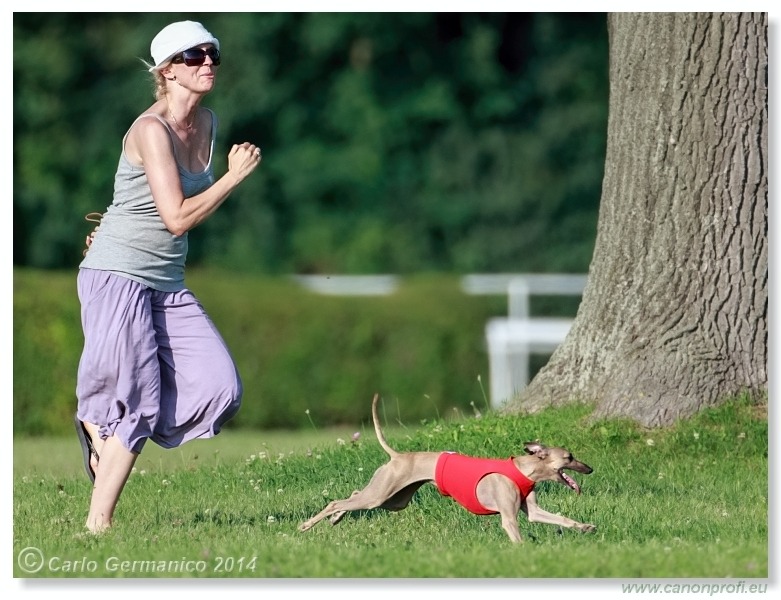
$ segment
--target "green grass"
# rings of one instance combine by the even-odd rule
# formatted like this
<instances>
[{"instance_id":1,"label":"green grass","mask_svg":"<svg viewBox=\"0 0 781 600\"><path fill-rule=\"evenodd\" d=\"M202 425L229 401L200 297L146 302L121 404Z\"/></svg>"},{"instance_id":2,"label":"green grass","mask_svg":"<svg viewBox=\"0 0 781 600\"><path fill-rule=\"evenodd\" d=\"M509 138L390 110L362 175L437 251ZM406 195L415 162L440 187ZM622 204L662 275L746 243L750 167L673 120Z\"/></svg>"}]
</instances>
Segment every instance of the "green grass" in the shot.
<instances>
[{"instance_id":1,"label":"green grass","mask_svg":"<svg viewBox=\"0 0 781 600\"><path fill-rule=\"evenodd\" d=\"M351 442L350 432L307 432L301 440L295 432L273 440L270 434L233 432L202 443L196 452L185 447L150 457L154 448L146 449L124 491L111 532L97 537L83 533L90 488L72 439L65 468L65 441L16 440L14 458L14 576L19 577L227 577L280 578L698 578L768 578L768 434L766 406L739 399L667 429L645 431L626 421L591 422L587 406L573 406L525 416L501 417L494 414L427 423L408 429L389 428L388 441L400 450L456 450L482 456L505 456L518 452L523 442L533 439L570 448L578 458L595 468L591 476L578 476L583 495L547 482L537 486L540 506L598 526L596 534L584 534L519 520L526 543L511 545L496 516L476 517L437 493L433 486L424 486L404 512L364 511L347 515L336 528L324 521L305 534L296 527L334 498L340 498L365 485L375 469L387 459L369 430L363 430L359 441ZM44 567L32 575L19 568L42 554ZM31 546L41 552L21 561L22 550ZM32 459L50 452L51 468ZM181 573L190 566L201 571Z\"/></svg>"}]
</instances>

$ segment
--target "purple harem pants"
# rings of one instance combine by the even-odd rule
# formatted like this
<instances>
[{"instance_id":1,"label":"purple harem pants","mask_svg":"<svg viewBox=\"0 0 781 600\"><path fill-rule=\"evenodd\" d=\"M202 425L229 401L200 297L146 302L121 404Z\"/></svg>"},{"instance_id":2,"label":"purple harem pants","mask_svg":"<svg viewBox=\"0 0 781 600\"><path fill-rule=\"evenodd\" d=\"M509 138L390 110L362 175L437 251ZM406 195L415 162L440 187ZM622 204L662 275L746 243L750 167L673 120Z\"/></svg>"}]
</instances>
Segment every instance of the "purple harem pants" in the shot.
<instances>
[{"instance_id":1,"label":"purple harem pants","mask_svg":"<svg viewBox=\"0 0 781 600\"><path fill-rule=\"evenodd\" d=\"M77 383L78 419L99 425L101 439L115 434L128 450L140 453L147 438L165 448L176 447L192 439L212 437L220 431L221 426L236 414L241 403L242 383L226 344L201 305L190 291L160 292L127 278L105 271L80 269L77 280L85 342L79 365Z\"/></svg>"}]
</instances>

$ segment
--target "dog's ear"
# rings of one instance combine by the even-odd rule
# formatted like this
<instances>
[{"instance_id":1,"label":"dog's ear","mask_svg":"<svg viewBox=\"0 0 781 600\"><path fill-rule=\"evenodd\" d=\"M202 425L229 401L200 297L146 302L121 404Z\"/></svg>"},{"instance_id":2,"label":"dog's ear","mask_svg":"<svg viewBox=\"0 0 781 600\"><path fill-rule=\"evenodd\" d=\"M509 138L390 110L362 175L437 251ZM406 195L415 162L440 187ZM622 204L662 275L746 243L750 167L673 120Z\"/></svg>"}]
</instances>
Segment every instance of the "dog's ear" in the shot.
<instances>
[{"instance_id":1,"label":"dog's ear","mask_svg":"<svg viewBox=\"0 0 781 600\"><path fill-rule=\"evenodd\" d=\"M541 459L546 458L548 454L548 448L536 440L535 442L528 442L524 444L524 449L527 454L534 455Z\"/></svg>"}]
</instances>

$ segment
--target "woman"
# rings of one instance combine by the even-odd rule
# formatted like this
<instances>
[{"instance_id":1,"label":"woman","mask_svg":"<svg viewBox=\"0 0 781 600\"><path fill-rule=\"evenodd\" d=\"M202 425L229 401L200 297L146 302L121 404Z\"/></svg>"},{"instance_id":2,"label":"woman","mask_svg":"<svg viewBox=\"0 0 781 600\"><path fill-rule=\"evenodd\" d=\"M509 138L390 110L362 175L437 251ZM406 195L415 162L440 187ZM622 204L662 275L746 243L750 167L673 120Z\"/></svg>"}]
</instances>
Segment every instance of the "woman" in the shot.
<instances>
[{"instance_id":1,"label":"woman","mask_svg":"<svg viewBox=\"0 0 781 600\"><path fill-rule=\"evenodd\" d=\"M242 393L241 381L224 341L193 294L183 284L188 231L207 219L261 162L260 148L248 142L233 146L228 155L228 172L215 181L211 165L216 125L215 115L199 103L213 89L220 60L220 42L199 23L185 20L168 25L150 43L154 65L147 65L155 80L157 101L138 117L125 135L115 179L114 198L96 229L87 239L88 250L77 274L85 343L78 370L76 426L85 456L85 468L94 484L86 527L95 534L111 526L115 508L136 459L148 438L165 448L172 448L192 439L212 437L238 411Z\"/></svg>"}]
</instances>

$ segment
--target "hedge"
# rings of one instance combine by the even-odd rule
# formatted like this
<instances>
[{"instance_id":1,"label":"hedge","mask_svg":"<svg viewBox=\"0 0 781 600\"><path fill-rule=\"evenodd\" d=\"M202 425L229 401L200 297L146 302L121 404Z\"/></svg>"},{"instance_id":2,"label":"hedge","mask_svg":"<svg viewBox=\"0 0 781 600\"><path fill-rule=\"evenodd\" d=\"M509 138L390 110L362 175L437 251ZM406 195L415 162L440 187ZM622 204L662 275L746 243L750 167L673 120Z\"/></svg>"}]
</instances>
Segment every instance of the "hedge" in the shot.
<instances>
[{"instance_id":1,"label":"hedge","mask_svg":"<svg viewBox=\"0 0 781 600\"><path fill-rule=\"evenodd\" d=\"M194 291L225 338L237 362L245 390L242 408L229 426L267 429L361 423L368 420L371 396L378 391L403 422L413 422L486 407L489 390L484 330L487 318L506 313L506 298L465 295L461 290L458 276L425 275L404 279L395 293L385 296L329 296L312 293L287 277L270 277L195 271L188 273L187 285ZM76 289L76 273L15 269L13 299L13 397L15 434L58 434L70 432L72 415L76 405L75 391L77 367L83 342Z\"/></svg>"}]
</instances>

